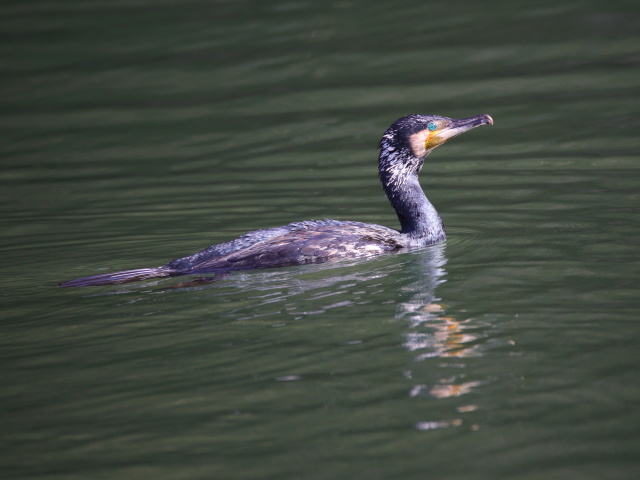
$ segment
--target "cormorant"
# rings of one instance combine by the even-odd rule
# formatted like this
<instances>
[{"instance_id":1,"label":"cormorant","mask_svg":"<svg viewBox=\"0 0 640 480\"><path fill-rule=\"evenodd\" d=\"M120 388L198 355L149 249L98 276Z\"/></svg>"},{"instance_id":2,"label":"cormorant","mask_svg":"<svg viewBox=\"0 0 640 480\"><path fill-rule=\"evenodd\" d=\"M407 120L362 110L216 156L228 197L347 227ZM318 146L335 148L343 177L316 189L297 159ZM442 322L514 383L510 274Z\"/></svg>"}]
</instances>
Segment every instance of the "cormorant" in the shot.
<instances>
[{"instance_id":1,"label":"cormorant","mask_svg":"<svg viewBox=\"0 0 640 480\"><path fill-rule=\"evenodd\" d=\"M379 176L384 190L398 216L401 226L399 231L384 226L353 221L315 220L292 223L284 226L252 231L230 241L211 246L192 255L175 259L160 267L130 270L81 278L60 283L61 287L112 285L155 278L194 274L221 274L236 270L260 269L321 262L338 259L378 254L410 247L424 246L442 241L446 236L442 221L436 210L426 197L419 183L418 176L426 157L433 150L455 136L482 125L494 123L487 113L464 119L453 119L442 116L414 114L399 119L390 126L381 139L379 146Z\"/></svg>"}]
</instances>

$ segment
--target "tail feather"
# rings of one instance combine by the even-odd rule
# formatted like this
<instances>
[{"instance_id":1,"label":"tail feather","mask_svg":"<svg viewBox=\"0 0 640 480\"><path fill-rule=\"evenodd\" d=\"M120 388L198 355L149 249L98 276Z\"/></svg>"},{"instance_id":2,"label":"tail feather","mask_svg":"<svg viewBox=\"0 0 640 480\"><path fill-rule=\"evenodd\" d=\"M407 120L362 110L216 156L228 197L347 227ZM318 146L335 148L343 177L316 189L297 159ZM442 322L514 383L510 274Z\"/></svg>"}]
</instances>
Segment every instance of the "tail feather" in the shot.
<instances>
[{"instance_id":1,"label":"tail feather","mask_svg":"<svg viewBox=\"0 0 640 480\"><path fill-rule=\"evenodd\" d=\"M77 287L92 286L115 285L155 278L167 277L175 275L175 273L161 267L155 268L147 268L131 270L102 274L93 276L85 277L59 283L59 287Z\"/></svg>"}]
</instances>

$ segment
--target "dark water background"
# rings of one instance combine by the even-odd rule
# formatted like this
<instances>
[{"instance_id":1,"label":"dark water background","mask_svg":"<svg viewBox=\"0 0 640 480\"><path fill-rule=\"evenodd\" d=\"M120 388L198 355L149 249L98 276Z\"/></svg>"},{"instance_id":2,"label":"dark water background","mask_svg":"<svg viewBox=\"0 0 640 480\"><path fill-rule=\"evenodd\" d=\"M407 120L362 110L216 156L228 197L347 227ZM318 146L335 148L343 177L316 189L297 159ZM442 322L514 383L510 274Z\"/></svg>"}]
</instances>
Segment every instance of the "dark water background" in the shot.
<instances>
[{"instance_id":1,"label":"dark water background","mask_svg":"<svg viewBox=\"0 0 640 480\"><path fill-rule=\"evenodd\" d=\"M640 470L640 387L638 371L638 286L640 118L640 8L636 1L452 1L141 1L5 1L0 8L0 116L2 299L0 330L0 477L8 479L636 479ZM91 289L57 289L58 281L105 271L157 265L250 230L312 218L351 219L397 226L377 181L377 140L392 121L407 113L432 113L459 118L489 112L496 124L467 134L430 155L421 183L443 217L450 239L439 247L363 261L236 274L207 287L175 289L173 280Z\"/></svg>"}]
</instances>

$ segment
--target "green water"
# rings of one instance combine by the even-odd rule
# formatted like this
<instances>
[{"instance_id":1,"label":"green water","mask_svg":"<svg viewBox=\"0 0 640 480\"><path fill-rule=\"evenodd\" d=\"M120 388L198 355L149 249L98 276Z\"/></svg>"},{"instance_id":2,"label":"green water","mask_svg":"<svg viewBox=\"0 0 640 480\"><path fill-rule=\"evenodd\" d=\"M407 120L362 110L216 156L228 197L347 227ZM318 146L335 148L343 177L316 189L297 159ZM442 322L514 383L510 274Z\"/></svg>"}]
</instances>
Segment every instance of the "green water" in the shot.
<instances>
[{"instance_id":1,"label":"green water","mask_svg":"<svg viewBox=\"0 0 640 480\"><path fill-rule=\"evenodd\" d=\"M640 42L640 9L634 1L410 2L208 1L4 2L0 8L0 164L3 279L0 331L0 477L10 479L581 479L636 479L640 468L638 341ZM251 230L312 218L349 219L398 226L377 179L377 141L391 122L407 113L429 113L461 118L488 112L496 123L464 135L429 156L421 182L443 217L450 239L438 247L361 261L241 273L199 288L176 288L174 279L103 288L58 289L58 281L109 271L158 265Z\"/></svg>"}]
</instances>

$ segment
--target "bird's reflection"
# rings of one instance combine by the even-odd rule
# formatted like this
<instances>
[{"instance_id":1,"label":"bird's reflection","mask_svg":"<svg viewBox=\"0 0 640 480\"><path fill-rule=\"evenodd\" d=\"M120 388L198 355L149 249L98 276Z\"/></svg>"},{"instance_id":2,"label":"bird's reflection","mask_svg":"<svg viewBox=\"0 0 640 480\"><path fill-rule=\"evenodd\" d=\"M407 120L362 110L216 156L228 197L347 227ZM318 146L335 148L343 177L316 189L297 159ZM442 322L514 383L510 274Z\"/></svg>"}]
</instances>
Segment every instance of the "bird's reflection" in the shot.
<instances>
[{"instance_id":1,"label":"bird's reflection","mask_svg":"<svg viewBox=\"0 0 640 480\"><path fill-rule=\"evenodd\" d=\"M417 353L417 360L432 357L467 357L477 355L476 348L472 342L477 338L469 333L465 332L468 321L457 319L450 315L446 315L446 307L436 295L436 287L445 281L446 272L444 268L447 260L445 256L445 244L440 244L420 252L415 261L410 265L417 280L402 288L403 297L409 297L404 301L399 302L396 317L407 321L410 331L405 334L404 345L408 350Z\"/></svg>"},{"instance_id":2,"label":"bird's reflection","mask_svg":"<svg viewBox=\"0 0 640 480\"><path fill-rule=\"evenodd\" d=\"M412 369L406 370L405 375L415 383L408 394L412 397L425 397L443 399L465 395L482 383L477 381L464 381L464 375L451 374L452 369L460 369L464 367L463 359L481 355L476 343L477 337L471 331L470 319L459 319L446 312L446 306L436 294L437 287L446 281L446 269L445 244L440 244L415 253L415 261L409 264L412 281L401 289L401 301L397 303L396 318L406 322L407 330L403 336L403 346L411 352L415 353L415 360L421 362L430 359L440 360L435 377L424 383L418 383L422 379L416 378ZM418 423L416 427L421 430L428 430L463 425L461 417L443 420L432 420ZM462 405L457 408L458 414L476 410L476 405ZM441 372L449 372L445 376Z\"/></svg>"}]
</instances>

